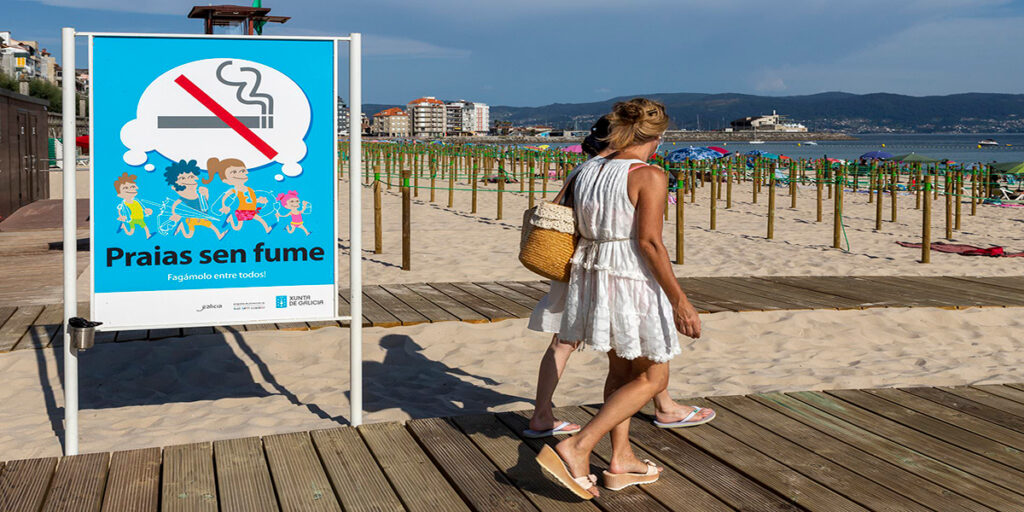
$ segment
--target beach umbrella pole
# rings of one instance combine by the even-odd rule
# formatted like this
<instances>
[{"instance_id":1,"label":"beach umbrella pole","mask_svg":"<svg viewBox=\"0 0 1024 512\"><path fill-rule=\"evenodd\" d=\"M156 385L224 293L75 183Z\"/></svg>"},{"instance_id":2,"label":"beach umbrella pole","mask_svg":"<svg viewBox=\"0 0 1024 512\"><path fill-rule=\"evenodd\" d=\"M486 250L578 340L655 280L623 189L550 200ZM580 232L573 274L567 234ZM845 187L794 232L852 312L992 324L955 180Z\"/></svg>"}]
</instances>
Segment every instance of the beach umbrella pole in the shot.
<instances>
[{"instance_id":1,"label":"beach umbrella pole","mask_svg":"<svg viewBox=\"0 0 1024 512\"><path fill-rule=\"evenodd\" d=\"M62 174L63 186L63 282L64 302L63 306L64 412L64 453L68 456L78 454L78 443L79 439L78 424L79 397L78 390L78 349L73 346L68 321L77 315L77 244L76 157L75 153L76 115L75 80L65 79L62 84L62 130L64 141ZM62 32L62 65L64 70L75 70L75 28L63 27Z\"/></svg>"}]
</instances>

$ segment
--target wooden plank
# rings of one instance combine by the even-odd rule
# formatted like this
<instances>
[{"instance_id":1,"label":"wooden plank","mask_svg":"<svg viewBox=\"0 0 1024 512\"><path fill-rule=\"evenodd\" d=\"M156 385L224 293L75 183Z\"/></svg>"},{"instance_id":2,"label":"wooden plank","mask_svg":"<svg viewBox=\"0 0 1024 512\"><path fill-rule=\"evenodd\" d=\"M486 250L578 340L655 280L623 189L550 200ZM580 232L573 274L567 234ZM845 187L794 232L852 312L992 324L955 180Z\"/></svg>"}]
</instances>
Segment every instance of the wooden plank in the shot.
<instances>
[{"instance_id":1,"label":"wooden plank","mask_svg":"<svg viewBox=\"0 0 1024 512\"><path fill-rule=\"evenodd\" d=\"M945 279L953 281L959 286L963 286L967 289L982 291L985 293L998 296L1005 300L1006 305L1024 305L1024 292L1022 292L1020 286L1007 281L1008 278L998 277L994 278L950 276Z\"/></svg>"},{"instance_id":2,"label":"wooden plank","mask_svg":"<svg viewBox=\"0 0 1024 512\"><path fill-rule=\"evenodd\" d=\"M0 352L7 352L13 349L28 331L30 327L43 310L43 306L30 305L28 306L20 306L0 328Z\"/></svg>"},{"instance_id":3,"label":"wooden plank","mask_svg":"<svg viewBox=\"0 0 1024 512\"><path fill-rule=\"evenodd\" d=\"M214 473L213 450L210 442L170 446L164 449L161 489L161 511L166 512L201 512L218 510L218 500Z\"/></svg>"},{"instance_id":4,"label":"wooden plank","mask_svg":"<svg viewBox=\"0 0 1024 512\"><path fill-rule=\"evenodd\" d=\"M693 482L730 506L742 510L801 510L801 508L789 502L717 459L709 455L688 442L675 436L663 429L658 428L647 421L633 421L631 425L631 441L648 453L655 454L658 460ZM497 415L503 420L508 413Z\"/></svg>"},{"instance_id":5,"label":"wooden plank","mask_svg":"<svg viewBox=\"0 0 1024 512\"><path fill-rule=\"evenodd\" d=\"M902 285L904 290L913 295L934 298L959 307L974 307L992 305L1001 303L1001 300L995 300L985 294L945 286L945 281L938 278L926 278L918 276L909 277L895 276L890 279L890 283Z\"/></svg>"},{"instance_id":6,"label":"wooden plank","mask_svg":"<svg viewBox=\"0 0 1024 512\"><path fill-rule=\"evenodd\" d=\"M282 512L301 511L341 511L341 507L321 464L307 432L267 436L263 438L267 459Z\"/></svg>"},{"instance_id":7,"label":"wooden plank","mask_svg":"<svg viewBox=\"0 0 1024 512\"><path fill-rule=\"evenodd\" d=\"M1014 303L1009 300L1002 294L998 292L999 289L968 281L962 281L955 278L939 277L928 278L927 280L920 278L901 277L900 280L905 282L922 281L922 286L930 293L940 292L948 296L958 297L965 304L976 306L1000 306Z\"/></svg>"},{"instance_id":8,"label":"wooden plank","mask_svg":"<svg viewBox=\"0 0 1024 512\"><path fill-rule=\"evenodd\" d=\"M1017 494L950 465L943 461L935 459L882 436L834 416L787 395L780 393L767 393L749 396L754 400L774 410L889 463L905 469L961 495L994 509L1011 509L1020 501Z\"/></svg>"},{"instance_id":9,"label":"wooden plank","mask_svg":"<svg viewBox=\"0 0 1024 512\"><path fill-rule=\"evenodd\" d=\"M846 278L829 278L817 276L766 276L760 278L773 283L779 283L796 288L807 289L815 292L843 297L857 303L856 308L898 306L898 303L874 295L870 292L866 292L859 288L847 287L842 280Z\"/></svg>"},{"instance_id":10,"label":"wooden plank","mask_svg":"<svg viewBox=\"0 0 1024 512\"><path fill-rule=\"evenodd\" d=\"M999 409L970 400L958 396L935 388L928 388L916 387L914 388L899 388L902 390L920 397L928 399L943 405L983 419L1004 427L1024 433L1024 419L1007 413Z\"/></svg>"},{"instance_id":11,"label":"wooden plank","mask_svg":"<svg viewBox=\"0 0 1024 512\"><path fill-rule=\"evenodd\" d=\"M46 495L57 464L57 457L8 461L0 475L0 510L7 512L37 512L40 508Z\"/></svg>"},{"instance_id":12,"label":"wooden plank","mask_svg":"<svg viewBox=\"0 0 1024 512\"><path fill-rule=\"evenodd\" d=\"M114 452L111 456L106 488L102 508L103 512L116 512L129 510L138 511L158 511L160 484L161 451L158 447Z\"/></svg>"},{"instance_id":13,"label":"wooden plank","mask_svg":"<svg viewBox=\"0 0 1024 512\"><path fill-rule=\"evenodd\" d=\"M429 322L428 318L418 312L414 309L397 298L382 287L372 285L363 287L364 296L368 296L385 310L397 318L402 325L412 325Z\"/></svg>"},{"instance_id":14,"label":"wooden plank","mask_svg":"<svg viewBox=\"0 0 1024 512\"><path fill-rule=\"evenodd\" d=\"M714 428L783 464L832 491L863 507L874 510L893 508L900 510L929 510L899 493L891 490L816 453L728 410L717 409L715 419L710 425ZM715 407L705 399L687 399L686 403L703 407Z\"/></svg>"},{"instance_id":15,"label":"wooden plank","mask_svg":"<svg viewBox=\"0 0 1024 512\"><path fill-rule=\"evenodd\" d=\"M805 403L881 436L903 445L911 449L981 478L1008 488L1024 490L1024 472L1000 465L971 452L921 433L892 421L834 399L822 393L812 392L797 392L788 394ZM1018 494L1018 499L1024 500L1024 494Z\"/></svg>"},{"instance_id":16,"label":"wooden plank","mask_svg":"<svg viewBox=\"0 0 1024 512\"><path fill-rule=\"evenodd\" d=\"M717 458L738 469L746 475L778 493L791 501L811 510L834 511L845 510L853 512L866 509L826 487L799 473L717 429L690 428L692 429L670 429L671 433L694 444Z\"/></svg>"},{"instance_id":17,"label":"wooden plank","mask_svg":"<svg viewBox=\"0 0 1024 512\"><path fill-rule=\"evenodd\" d=\"M826 393L901 424L992 460L1004 463L1012 467L1024 467L1024 452L974 433L886 400L858 390L833 390Z\"/></svg>"},{"instance_id":18,"label":"wooden plank","mask_svg":"<svg viewBox=\"0 0 1024 512\"><path fill-rule=\"evenodd\" d=\"M441 307L401 284L395 284L382 286L386 291L411 307L430 322L449 321L455 321L459 320L456 316L450 313Z\"/></svg>"},{"instance_id":19,"label":"wooden plank","mask_svg":"<svg viewBox=\"0 0 1024 512\"><path fill-rule=\"evenodd\" d=\"M488 318L455 300L427 284L408 284L404 286L425 299L445 310L463 322L474 323L481 323L489 321Z\"/></svg>"},{"instance_id":20,"label":"wooden plank","mask_svg":"<svg viewBox=\"0 0 1024 512\"><path fill-rule=\"evenodd\" d=\"M766 277L750 277L748 278L743 278L745 282L763 289L771 289L778 290L795 298L823 303L824 307L842 309L855 309L861 307L862 301L852 299L838 295L796 286L778 281L773 281Z\"/></svg>"},{"instance_id":21,"label":"wooden plank","mask_svg":"<svg viewBox=\"0 0 1024 512\"><path fill-rule=\"evenodd\" d=\"M362 316L370 325L384 327L392 327L401 325L401 321L396 317L388 312L375 302L364 293L361 295L362 303ZM346 289L344 297L348 297L348 292Z\"/></svg>"},{"instance_id":22,"label":"wooden plank","mask_svg":"<svg viewBox=\"0 0 1024 512\"><path fill-rule=\"evenodd\" d=\"M309 324L308 325L310 330L314 330L329 327L339 327L341 324L337 321L310 321L305 323Z\"/></svg>"},{"instance_id":23,"label":"wooden plank","mask_svg":"<svg viewBox=\"0 0 1024 512\"><path fill-rule=\"evenodd\" d=\"M39 348L50 347L58 333L62 335L63 313L63 305L51 304L45 306L40 314L15 346L14 349Z\"/></svg>"},{"instance_id":24,"label":"wooden plank","mask_svg":"<svg viewBox=\"0 0 1024 512\"><path fill-rule=\"evenodd\" d=\"M338 316L350 316L351 314L349 302L349 288L339 290L339 299L338 303L339 305ZM362 317L362 326L367 327L372 326L372 322L363 314ZM341 327L347 326L348 322L340 322Z\"/></svg>"},{"instance_id":25,"label":"wooden plank","mask_svg":"<svg viewBox=\"0 0 1024 512\"><path fill-rule=\"evenodd\" d=\"M160 329L153 329L149 330L147 339L153 340L176 337L181 337L181 329L175 328L162 328Z\"/></svg>"},{"instance_id":26,"label":"wooden plank","mask_svg":"<svg viewBox=\"0 0 1024 512\"><path fill-rule=\"evenodd\" d=\"M311 437L336 494L346 512L399 512L405 510L397 496L356 429L351 427L342 427L333 429L319 430L311 432Z\"/></svg>"},{"instance_id":27,"label":"wooden plank","mask_svg":"<svg viewBox=\"0 0 1024 512\"><path fill-rule=\"evenodd\" d=\"M926 415L943 421L949 424L979 435L1020 451L1024 451L1024 434L1006 428L965 413L944 406L923 398L895 389L869 389L864 392Z\"/></svg>"},{"instance_id":28,"label":"wooden plank","mask_svg":"<svg viewBox=\"0 0 1024 512\"><path fill-rule=\"evenodd\" d=\"M744 418L817 454L843 466L871 480L934 510L963 511L970 510L981 511L989 508L949 491L942 487L919 476L911 471L889 464L865 452L791 418L747 397L741 396L710 397L718 407L715 412L722 412L723 408Z\"/></svg>"},{"instance_id":29,"label":"wooden plank","mask_svg":"<svg viewBox=\"0 0 1024 512\"><path fill-rule=\"evenodd\" d=\"M597 507L589 501L579 500L572 492L548 479L537 468L535 461L536 453L511 430L497 419L493 414L479 414L481 415L459 416L451 419L473 442L530 501L537 508L545 511L554 510L571 512L598 511Z\"/></svg>"},{"instance_id":30,"label":"wooden plank","mask_svg":"<svg viewBox=\"0 0 1024 512\"><path fill-rule=\"evenodd\" d=\"M939 387L939 389L958 396L1018 417L1024 420L1024 405L1013 400L994 395L981 390L966 386L950 386L948 387Z\"/></svg>"},{"instance_id":31,"label":"wooden plank","mask_svg":"<svg viewBox=\"0 0 1024 512\"><path fill-rule=\"evenodd\" d=\"M632 449L639 459L649 459L663 468L657 485L650 485L639 487L646 493L671 510L725 511L731 508L662 461L655 455L633 444ZM561 407L554 409L555 417L562 418L583 425L593 419L594 410L583 407ZM612 450L609 438L605 438L598 443L593 453L606 464L610 464L612 457ZM517 411L518 416L525 422L521 431L526 428L532 411Z\"/></svg>"},{"instance_id":32,"label":"wooden plank","mask_svg":"<svg viewBox=\"0 0 1024 512\"><path fill-rule=\"evenodd\" d=\"M549 292L551 284L551 281L547 280L534 280L530 281L520 281L519 283L532 288L541 292L545 294Z\"/></svg>"},{"instance_id":33,"label":"wooden plank","mask_svg":"<svg viewBox=\"0 0 1024 512\"><path fill-rule=\"evenodd\" d=\"M892 303L897 307L936 307L953 308L962 302L955 300L948 300L933 293L924 293L916 292L910 287L886 278L882 279L868 277L850 276L845 282L846 286L866 291L874 296L885 297L886 301Z\"/></svg>"},{"instance_id":34,"label":"wooden plank","mask_svg":"<svg viewBox=\"0 0 1024 512\"><path fill-rule=\"evenodd\" d=\"M409 421L407 427L427 451L457 489L462 497L476 510L530 511L536 510L519 490L475 447L471 441L443 418L428 418Z\"/></svg>"},{"instance_id":35,"label":"wooden plank","mask_svg":"<svg viewBox=\"0 0 1024 512\"><path fill-rule=\"evenodd\" d=\"M524 294L512 289L493 282L474 282L473 284L496 295L513 302L531 311L538 304L538 299L535 299L528 295Z\"/></svg>"},{"instance_id":36,"label":"wooden plank","mask_svg":"<svg viewBox=\"0 0 1024 512\"><path fill-rule=\"evenodd\" d=\"M309 331L309 325L305 322L288 322L280 323L281 322L274 324L278 330L295 331Z\"/></svg>"},{"instance_id":37,"label":"wooden plank","mask_svg":"<svg viewBox=\"0 0 1024 512\"><path fill-rule=\"evenodd\" d=\"M475 297L511 314L516 318L528 318L532 312L532 307L526 307L519 304L512 300L489 291L475 284L462 282L458 283L451 283L451 285Z\"/></svg>"},{"instance_id":38,"label":"wooden plank","mask_svg":"<svg viewBox=\"0 0 1024 512\"><path fill-rule=\"evenodd\" d=\"M599 507L605 510L643 510L657 512L667 510L664 506L639 487L632 487L618 491L608 492L602 491L600 496L592 500ZM515 432L521 432L528 427L529 416L527 411L517 411L508 413L499 414L499 419ZM560 440L549 436L548 438L534 439L522 438L523 442L527 443L533 452L538 452L545 444L553 446ZM599 475L608 468L607 462L599 457L592 457L590 463L591 470L595 475ZM595 456L597 451L605 451L611 448L607 439L603 439L597 444L603 448L595 449ZM587 413L578 410L574 413L569 411L569 415L587 416ZM560 409L558 414L567 414L566 409Z\"/></svg>"},{"instance_id":39,"label":"wooden plank","mask_svg":"<svg viewBox=\"0 0 1024 512\"><path fill-rule=\"evenodd\" d=\"M412 512L469 511L467 506L405 428L398 423L378 423L358 426L360 433L405 506Z\"/></svg>"},{"instance_id":40,"label":"wooden plank","mask_svg":"<svg viewBox=\"0 0 1024 512\"><path fill-rule=\"evenodd\" d=\"M530 286L526 282L510 281L499 281L495 283L518 292L531 298L538 301L544 297L547 293L546 291L542 291Z\"/></svg>"},{"instance_id":41,"label":"wooden plank","mask_svg":"<svg viewBox=\"0 0 1024 512\"><path fill-rule=\"evenodd\" d=\"M148 336L148 330L127 330L117 331L116 342L125 342L146 340Z\"/></svg>"},{"instance_id":42,"label":"wooden plank","mask_svg":"<svg viewBox=\"0 0 1024 512\"><path fill-rule=\"evenodd\" d=\"M14 313L18 308L14 306L2 306L0 309L0 326L2 326Z\"/></svg>"},{"instance_id":43,"label":"wooden plank","mask_svg":"<svg viewBox=\"0 0 1024 512\"><path fill-rule=\"evenodd\" d=\"M820 294L815 294L808 291L794 288L749 277L716 277L714 282L720 282L744 289L751 293L768 298L780 298L788 303L796 305L800 309L837 309L836 299L842 299L834 296L826 300L821 298Z\"/></svg>"},{"instance_id":44,"label":"wooden plank","mask_svg":"<svg viewBox=\"0 0 1024 512\"><path fill-rule=\"evenodd\" d=\"M974 385L973 387L991 394L1012 400L1018 403L1024 404L1024 391L1004 385Z\"/></svg>"},{"instance_id":45,"label":"wooden plank","mask_svg":"<svg viewBox=\"0 0 1024 512\"><path fill-rule=\"evenodd\" d=\"M705 290L718 290L727 295L733 300L745 303L764 311L784 309L812 309L808 305L787 300L781 295L760 290L755 288L734 283L723 278L694 278L689 281L700 283L705 286Z\"/></svg>"},{"instance_id":46,"label":"wooden plank","mask_svg":"<svg viewBox=\"0 0 1024 512\"><path fill-rule=\"evenodd\" d=\"M214 328L209 326L203 327L191 327L183 328L182 336L187 336L202 335L213 334L216 332Z\"/></svg>"},{"instance_id":47,"label":"wooden plank","mask_svg":"<svg viewBox=\"0 0 1024 512\"><path fill-rule=\"evenodd\" d=\"M276 325L273 323L255 323L253 324L244 324L245 331L249 332L268 331L273 331L277 329ZM120 336L118 341L121 341Z\"/></svg>"},{"instance_id":48,"label":"wooden plank","mask_svg":"<svg viewBox=\"0 0 1024 512\"><path fill-rule=\"evenodd\" d=\"M451 300L457 302L467 308L475 312L487 321L498 321L508 319L515 318L515 315L497 308L492 305L473 296L454 286L450 283L431 283L426 285L445 295ZM451 312L457 316L463 316L445 307ZM419 288L415 290L419 293Z\"/></svg>"},{"instance_id":49,"label":"wooden plank","mask_svg":"<svg viewBox=\"0 0 1024 512\"><path fill-rule=\"evenodd\" d=\"M46 512L92 512L101 508L107 476L109 453L95 453L63 457L59 462L41 511Z\"/></svg>"},{"instance_id":50,"label":"wooden plank","mask_svg":"<svg viewBox=\"0 0 1024 512\"><path fill-rule=\"evenodd\" d=\"M716 287L710 287L705 283L699 281L695 278L679 278L680 285L691 301L695 300L715 306L724 310L733 311L758 311L762 310L760 303L762 299L758 298L754 301L759 304L755 304L743 300L739 294L735 294L729 293Z\"/></svg>"},{"instance_id":51,"label":"wooden plank","mask_svg":"<svg viewBox=\"0 0 1024 512\"><path fill-rule=\"evenodd\" d=\"M217 484L221 509L226 512L236 511L245 512L278 511L278 505L265 457L261 440L256 437L216 441L213 445Z\"/></svg>"}]
</instances>

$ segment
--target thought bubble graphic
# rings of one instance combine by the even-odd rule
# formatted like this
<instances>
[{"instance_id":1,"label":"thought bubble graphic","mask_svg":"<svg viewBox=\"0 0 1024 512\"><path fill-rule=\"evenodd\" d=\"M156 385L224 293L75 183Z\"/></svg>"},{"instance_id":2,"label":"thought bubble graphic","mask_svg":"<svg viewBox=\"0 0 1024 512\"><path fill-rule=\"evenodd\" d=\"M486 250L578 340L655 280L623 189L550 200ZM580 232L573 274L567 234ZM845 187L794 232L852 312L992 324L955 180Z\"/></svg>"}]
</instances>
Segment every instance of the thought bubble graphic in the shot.
<instances>
[{"instance_id":1,"label":"thought bubble graphic","mask_svg":"<svg viewBox=\"0 0 1024 512\"><path fill-rule=\"evenodd\" d=\"M146 164L144 167L144 168L147 172L151 172L155 170L155 166L152 164Z\"/></svg>"},{"instance_id":2,"label":"thought bubble graphic","mask_svg":"<svg viewBox=\"0 0 1024 512\"><path fill-rule=\"evenodd\" d=\"M251 170L275 161L281 164L281 174L294 178L303 172L299 161L305 157L307 150L304 140L310 126L311 110L308 99L298 85L283 73L260 63L239 59L217 58L193 61L169 70L150 83L139 100L136 117L123 126L120 134L122 143L128 148L123 157L126 164L139 167L147 162L149 151L155 151L172 161L195 160L203 170L209 158L238 158Z\"/></svg>"}]
</instances>

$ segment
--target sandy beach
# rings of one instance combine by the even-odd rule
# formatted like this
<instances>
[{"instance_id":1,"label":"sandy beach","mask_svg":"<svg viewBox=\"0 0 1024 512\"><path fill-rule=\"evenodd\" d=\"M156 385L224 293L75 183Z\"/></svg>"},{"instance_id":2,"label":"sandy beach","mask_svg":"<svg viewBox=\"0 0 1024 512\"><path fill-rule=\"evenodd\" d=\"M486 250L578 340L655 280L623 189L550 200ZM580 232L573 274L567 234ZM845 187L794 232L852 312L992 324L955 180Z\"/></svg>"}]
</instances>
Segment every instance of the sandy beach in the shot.
<instances>
[{"instance_id":1,"label":"sandy beach","mask_svg":"<svg viewBox=\"0 0 1024 512\"><path fill-rule=\"evenodd\" d=\"M348 329L331 328L308 332L252 332L144 342L99 345L81 357L81 451L85 453L325 428L347 423ZM769 391L1019 382L1024 363L1024 342L1018 334L1024 323L1019 307L957 310L923 309L733 313L704 314L704 337L684 346L684 353L673 361L670 391L676 397L740 394ZM549 338L526 329L525 319L488 324L444 323L364 331L366 421L373 422L531 408L538 360ZM58 351L17 351L0 356L0 371L6 378L0 397L5 406L0 412L0 459L60 455L62 393ZM583 350L574 355L555 397L556 405L599 403L605 363L603 354Z\"/></svg>"},{"instance_id":2,"label":"sandy beach","mask_svg":"<svg viewBox=\"0 0 1024 512\"><path fill-rule=\"evenodd\" d=\"M81 356L81 452L95 452L324 428L348 422L348 330L330 328L309 332L263 331L99 345ZM673 363L671 391L675 397L739 394L768 391L1021 382L1024 316L1019 308L948 310L924 308L704 314L704 338L688 345ZM919 250L900 247L895 241L920 241L920 212L913 208L913 195L900 195L899 222L890 222L887 198L882 232L874 231L874 208L865 194L848 193L844 215L850 251L832 249L831 202L825 201L825 222L815 223L814 188L800 188L798 209L790 209L785 190L778 190L775 240L764 239L768 195L751 204L749 185L737 185L732 211L719 202L718 230L709 230L708 188L698 190L696 203L686 202L686 264L673 266L679 276L848 275L1021 275L1021 258L985 258L933 253L931 265L918 264ZM453 322L364 331L366 422L531 408L538 360L550 337L527 330L525 319L478 325ZM528 199L512 184L504 197L505 219L495 219L496 193L480 190L477 215L470 213L470 192L456 192L454 208L447 208L447 190L438 190L433 205L426 189L413 202L413 271L401 271L400 197L396 186L384 195L384 254L373 254L372 192L363 188L364 282L368 284L538 279L516 262L521 214ZM61 453L62 419L61 355L56 349L0 353L0 370L5 384L0 390L0 460L47 456ZM954 242L1024 251L1024 209L981 206L973 218L964 204L963 230L955 234ZM605 356L591 351L576 354L556 395L557 405L599 402ZM348 280L347 207L339 210L342 284ZM943 240L942 200L935 203L933 240ZM674 254L674 221L668 221L664 236L670 254ZM41 295L33 301L58 302L59 286L50 300ZM341 199L347 198L347 183L342 183ZM79 288L89 283L85 272Z\"/></svg>"},{"instance_id":3,"label":"sandy beach","mask_svg":"<svg viewBox=\"0 0 1024 512\"><path fill-rule=\"evenodd\" d=\"M875 231L875 203L868 203L868 194L848 191L844 196L845 250L832 249L832 201L824 199L823 221L817 224L815 187L799 187L797 208L791 210L787 187L777 189L774 239L766 240L768 191L763 187L757 204L752 204L750 183L734 185L733 209L727 210L724 198L718 203L716 231L710 230L710 187L698 188L695 203L685 200L685 264L673 266L678 276L853 275L964 275L985 276L1018 275L1024 272L1021 259L968 257L933 252L931 264L919 264L920 250L900 247L896 241L921 242L922 213L914 208L914 195L905 192L898 196L897 222L890 222L890 198L885 196L882 231ZM497 193L494 184L478 192L478 214L471 213L471 192L456 191L452 208L447 208L448 190L435 190L435 203L429 203L429 190L421 189L412 202L412 269L401 272L401 197L397 185L383 195L383 254L374 254L373 194L366 186L362 195L364 281L376 283L532 279L536 276L521 266L516 259L522 211L528 206L528 195L518 193L518 184L510 184L503 196L503 220L496 220ZM970 216L970 203L962 204L962 230L954 232L953 242L980 246L1001 245L1009 252L1024 251L1024 209L979 205L977 216ZM944 241L944 197L933 202L932 242ZM347 209L339 212L342 280L347 280ZM670 255L675 255L675 205L670 205L669 220L665 222L664 239ZM345 182L340 196L347 197L348 186ZM557 190L558 184L550 181L548 189ZM421 180L421 186L429 186L429 180ZM463 182L457 188L468 188Z\"/></svg>"}]
</instances>

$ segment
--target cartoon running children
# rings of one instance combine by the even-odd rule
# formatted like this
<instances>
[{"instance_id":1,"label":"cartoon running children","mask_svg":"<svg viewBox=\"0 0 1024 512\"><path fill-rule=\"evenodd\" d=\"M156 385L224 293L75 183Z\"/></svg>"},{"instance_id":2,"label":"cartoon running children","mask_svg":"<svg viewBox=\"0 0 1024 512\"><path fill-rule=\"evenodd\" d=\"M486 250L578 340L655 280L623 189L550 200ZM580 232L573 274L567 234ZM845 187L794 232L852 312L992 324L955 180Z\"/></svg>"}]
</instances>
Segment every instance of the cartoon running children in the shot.
<instances>
[{"instance_id":1,"label":"cartoon running children","mask_svg":"<svg viewBox=\"0 0 1024 512\"><path fill-rule=\"evenodd\" d=\"M218 239L222 239L227 232L221 232L212 222L213 217L209 214L210 206L208 201L209 193L207 188L198 186L199 177L201 171L194 160L189 161L181 160L166 167L164 175L167 182L174 190L179 197L173 203L169 220L178 224L174 234L180 233L186 238L190 238L195 234L196 226L206 227L214 232Z\"/></svg>"},{"instance_id":2,"label":"cartoon running children","mask_svg":"<svg viewBox=\"0 0 1024 512\"><path fill-rule=\"evenodd\" d=\"M117 206L118 215L117 219L121 224L120 226L129 237L133 235L136 227L142 228L148 240L151 235L146 225L144 217L154 213L151 208L144 207L140 201L136 199L138 192L138 187L136 183L137 176L124 172L113 183L118 196L123 201Z\"/></svg>"},{"instance_id":3,"label":"cartoon running children","mask_svg":"<svg viewBox=\"0 0 1024 512\"><path fill-rule=\"evenodd\" d=\"M308 237L310 233L304 225L303 216L309 208L311 204L307 201L300 201L297 191L290 191L284 194L278 194L276 198L284 208L288 210L285 214L275 212L276 217L278 218L291 216L291 222L286 228L287 233L294 233L297 229L301 229Z\"/></svg>"},{"instance_id":4,"label":"cartoon running children","mask_svg":"<svg viewBox=\"0 0 1024 512\"><path fill-rule=\"evenodd\" d=\"M238 202L233 217L228 217L230 224L235 231L240 230L245 221L257 220L265 229L269 233L272 229L258 213L267 202L266 197L257 197L255 191L251 188L244 185L248 179L248 171L245 165L241 160L232 158L221 160L214 158L210 158L207 163L209 178L203 180L203 185L212 182L215 174L226 184L230 185ZM220 213L228 214L231 210L226 204L228 197L232 194L225 194L221 200Z\"/></svg>"}]
</instances>

